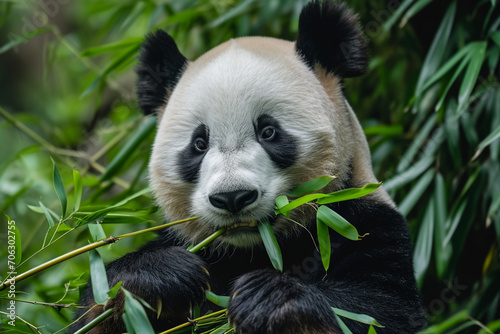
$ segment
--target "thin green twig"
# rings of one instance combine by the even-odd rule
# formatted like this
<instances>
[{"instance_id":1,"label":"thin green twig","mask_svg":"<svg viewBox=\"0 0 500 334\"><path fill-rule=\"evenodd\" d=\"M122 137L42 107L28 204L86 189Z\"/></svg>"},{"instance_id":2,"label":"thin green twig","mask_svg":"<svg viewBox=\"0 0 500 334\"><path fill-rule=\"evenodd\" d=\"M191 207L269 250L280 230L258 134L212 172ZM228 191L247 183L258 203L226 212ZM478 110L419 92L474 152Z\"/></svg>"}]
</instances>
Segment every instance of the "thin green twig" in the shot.
<instances>
[{"instance_id":1,"label":"thin green twig","mask_svg":"<svg viewBox=\"0 0 500 334\"><path fill-rule=\"evenodd\" d=\"M84 158L84 154L71 150L63 149L56 147L43 138L28 127L18 120L4 109L0 106L0 115L13 125L24 133L51 153L57 155L68 156L80 158Z\"/></svg>"}]
</instances>

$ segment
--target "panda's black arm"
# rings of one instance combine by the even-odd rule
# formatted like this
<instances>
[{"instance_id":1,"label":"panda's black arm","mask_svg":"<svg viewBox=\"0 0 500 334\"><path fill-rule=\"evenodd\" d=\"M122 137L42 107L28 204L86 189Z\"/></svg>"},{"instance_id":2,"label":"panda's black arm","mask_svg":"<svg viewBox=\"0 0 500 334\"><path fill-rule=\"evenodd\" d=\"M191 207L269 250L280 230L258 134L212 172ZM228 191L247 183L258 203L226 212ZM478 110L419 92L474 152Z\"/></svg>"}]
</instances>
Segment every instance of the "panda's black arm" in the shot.
<instances>
[{"instance_id":1,"label":"panda's black arm","mask_svg":"<svg viewBox=\"0 0 500 334\"><path fill-rule=\"evenodd\" d=\"M331 231L332 251L330 268L326 277L322 265L321 258L308 236L282 246L283 256L286 270L283 274L270 270L257 270L241 276L235 283L232 291L233 297L230 304L229 314L235 324L245 332L256 333L335 333L340 332L331 307L372 316L386 327L377 329L378 334L391 333L415 333L424 328L426 324L415 283L411 258L411 251L406 222L396 210L386 205L357 200L332 206L336 211L357 227L360 234L369 233L362 241L351 241ZM369 330L367 325L342 318L354 333L365 333ZM254 257L253 262L259 261Z\"/></svg>"},{"instance_id":2,"label":"panda's black arm","mask_svg":"<svg viewBox=\"0 0 500 334\"><path fill-rule=\"evenodd\" d=\"M160 316L148 310L150 320L156 330L163 330L169 326L184 322L188 318L191 305L195 305L204 300L204 290L209 287L209 278L206 264L201 257L189 252L183 247L172 246L166 239L159 239L148 243L137 251L129 253L107 265L106 270L110 288L120 281L122 282L122 287L149 303L153 308L157 309L161 306L162 313ZM124 305L124 294L120 291L117 296L106 304L105 309L114 308L113 314L97 327L91 333L123 333L125 329L122 317ZM104 306L91 307L95 305L90 282L81 299L80 304L85 307L77 311L76 320L90 308L93 309L88 313L69 330L70 334L99 315L104 311Z\"/></svg>"},{"instance_id":3,"label":"panda's black arm","mask_svg":"<svg viewBox=\"0 0 500 334\"><path fill-rule=\"evenodd\" d=\"M416 287L412 262L412 251L406 221L396 210L386 204L369 202L365 199L335 204L331 207L358 228L359 235L369 234L360 241L350 241L333 232L331 234L332 246L332 258L329 272L327 277L318 283L318 288L325 293L332 307L358 313L368 314L383 324L389 324L387 328L378 330L379 333L414 333L426 327L425 317L421 306L419 293ZM352 328L359 328L359 332L365 332L366 328L358 323L350 321L346 321Z\"/></svg>"}]
</instances>

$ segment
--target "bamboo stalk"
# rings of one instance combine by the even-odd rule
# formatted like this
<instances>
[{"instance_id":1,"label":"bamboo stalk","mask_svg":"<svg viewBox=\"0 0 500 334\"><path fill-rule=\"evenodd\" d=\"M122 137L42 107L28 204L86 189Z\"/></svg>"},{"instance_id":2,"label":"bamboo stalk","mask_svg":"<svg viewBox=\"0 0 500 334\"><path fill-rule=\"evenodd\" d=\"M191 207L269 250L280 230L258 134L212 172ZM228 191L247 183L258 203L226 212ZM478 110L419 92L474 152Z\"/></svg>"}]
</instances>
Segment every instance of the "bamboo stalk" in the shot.
<instances>
[{"instance_id":1,"label":"bamboo stalk","mask_svg":"<svg viewBox=\"0 0 500 334\"><path fill-rule=\"evenodd\" d=\"M203 248L207 246L215 240L215 239L226 231L225 229L220 229L190 249L188 250L191 252L195 254Z\"/></svg>"},{"instance_id":2,"label":"bamboo stalk","mask_svg":"<svg viewBox=\"0 0 500 334\"><path fill-rule=\"evenodd\" d=\"M125 234L115 237L111 236L103 240L95 242L77 249L46 262L19 275L6 281L0 285L0 291L2 291L13 283L16 283L24 279L40 272L57 264L84 253L96 248L106 245L114 243L124 238L162 229L175 225L198 219L200 217L192 217L186 219L173 222L137 231Z\"/></svg>"},{"instance_id":3,"label":"bamboo stalk","mask_svg":"<svg viewBox=\"0 0 500 334\"><path fill-rule=\"evenodd\" d=\"M105 311L97 317L74 333L75 334L81 334L86 333L103 321L113 312L113 308L110 308Z\"/></svg>"},{"instance_id":4,"label":"bamboo stalk","mask_svg":"<svg viewBox=\"0 0 500 334\"><path fill-rule=\"evenodd\" d=\"M172 333L178 330L186 327L193 324L193 322L198 322L205 319L223 314L226 312L227 312L227 308L222 310L214 312L204 316L194 319L189 322L184 323L168 330L160 333L161 334L167 334Z\"/></svg>"}]
</instances>

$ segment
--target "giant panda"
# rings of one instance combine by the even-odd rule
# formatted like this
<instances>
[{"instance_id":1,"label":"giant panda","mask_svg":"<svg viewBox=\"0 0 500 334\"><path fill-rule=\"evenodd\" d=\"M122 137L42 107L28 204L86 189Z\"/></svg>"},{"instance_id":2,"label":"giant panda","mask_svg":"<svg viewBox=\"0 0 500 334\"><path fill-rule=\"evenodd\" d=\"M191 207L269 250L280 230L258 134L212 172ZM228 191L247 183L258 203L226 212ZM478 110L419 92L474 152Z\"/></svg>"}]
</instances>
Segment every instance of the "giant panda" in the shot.
<instances>
[{"instance_id":1,"label":"giant panda","mask_svg":"<svg viewBox=\"0 0 500 334\"><path fill-rule=\"evenodd\" d=\"M342 3L313 1L305 6L300 14L298 36L296 42L260 37L233 38L191 62L180 53L173 39L162 29L148 35L141 48L137 70L139 103L145 114L157 114L159 123L150 161L150 182L158 203L169 222L195 216L203 218L169 228L149 244L107 265L110 287L122 280L124 287L153 306L161 305L161 315L151 312L150 319L156 331L165 330L188 319L194 306L199 305L202 311L217 307L205 300L205 290L209 289L217 294L230 296L228 316L237 333L342 333L331 307L372 316L385 327L376 329L378 333L414 333L424 328L426 323L414 277L410 241L406 223L385 190L380 188L367 197L328 205L367 236L361 241L351 241L331 231L332 255L328 273L323 268L315 239L315 209L311 206L292 210L290 219L274 213L275 197L288 194L296 186L321 175L339 175L324 191L328 192L377 182L372 169L368 145L356 116L343 94L342 83L345 78L358 76L366 72L368 60L365 42L355 14ZM255 225L268 218L282 250L284 272L273 269ZM91 333L120 333L126 331L122 319L124 299L121 293L105 307L114 307L114 314L94 329ZM185 249L222 228L228 229L201 253L193 254ZM368 325L343 319L353 333L367 333ZM75 329L99 315L104 307L95 307L85 315ZM93 306L92 292L89 288L83 296L82 305Z\"/></svg>"}]
</instances>

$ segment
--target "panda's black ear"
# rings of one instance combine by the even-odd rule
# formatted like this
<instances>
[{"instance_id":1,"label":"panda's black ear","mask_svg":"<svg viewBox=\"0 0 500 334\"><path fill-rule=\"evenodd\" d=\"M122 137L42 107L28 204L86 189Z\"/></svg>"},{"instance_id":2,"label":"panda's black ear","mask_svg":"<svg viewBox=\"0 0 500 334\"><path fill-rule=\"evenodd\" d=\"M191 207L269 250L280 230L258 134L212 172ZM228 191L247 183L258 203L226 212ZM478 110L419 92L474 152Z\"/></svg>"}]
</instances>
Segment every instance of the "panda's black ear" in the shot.
<instances>
[{"instance_id":1,"label":"panda's black ear","mask_svg":"<svg viewBox=\"0 0 500 334\"><path fill-rule=\"evenodd\" d=\"M157 30L156 32L148 34L140 49L139 58L139 63L136 68L136 72L138 76L137 91L138 91L139 105L145 114L151 114L156 112L165 105L169 96L176 85L187 63L187 59L180 53L175 42L172 37L162 30Z\"/></svg>"},{"instance_id":2,"label":"panda's black ear","mask_svg":"<svg viewBox=\"0 0 500 334\"><path fill-rule=\"evenodd\" d=\"M327 1L320 2L316 0L307 4L301 12L299 19L299 28L296 46L296 51L311 69L317 64L327 70L343 78L359 76L366 72L368 64L366 42L359 25L357 15L343 3Z\"/></svg>"}]
</instances>

